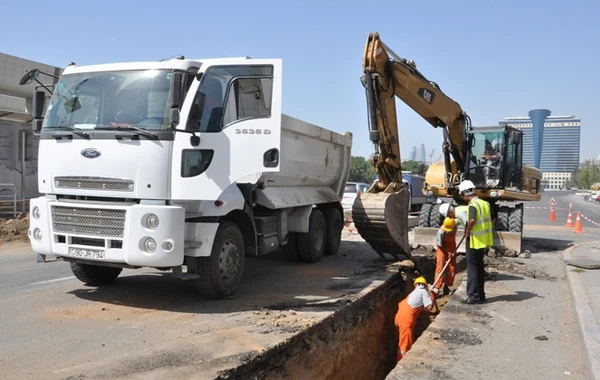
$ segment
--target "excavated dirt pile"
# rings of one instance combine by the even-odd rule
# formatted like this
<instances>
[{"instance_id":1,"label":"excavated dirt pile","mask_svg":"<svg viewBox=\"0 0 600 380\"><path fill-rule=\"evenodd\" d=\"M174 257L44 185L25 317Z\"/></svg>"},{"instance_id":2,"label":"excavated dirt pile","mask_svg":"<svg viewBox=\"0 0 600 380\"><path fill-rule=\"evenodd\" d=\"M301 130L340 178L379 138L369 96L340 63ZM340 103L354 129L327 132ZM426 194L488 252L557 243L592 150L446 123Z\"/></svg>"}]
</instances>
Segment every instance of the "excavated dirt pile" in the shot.
<instances>
[{"instance_id":1,"label":"excavated dirt pile","mask_svg":"<svg viewBox=\"0 0 600 380\"><path fill-rule=\"evenodd\" d=\"M13 242L28 242L29 214L25 214L21 213L14 219L0 219L0 245L4 243Z\"/></svg>"}]
</instances>

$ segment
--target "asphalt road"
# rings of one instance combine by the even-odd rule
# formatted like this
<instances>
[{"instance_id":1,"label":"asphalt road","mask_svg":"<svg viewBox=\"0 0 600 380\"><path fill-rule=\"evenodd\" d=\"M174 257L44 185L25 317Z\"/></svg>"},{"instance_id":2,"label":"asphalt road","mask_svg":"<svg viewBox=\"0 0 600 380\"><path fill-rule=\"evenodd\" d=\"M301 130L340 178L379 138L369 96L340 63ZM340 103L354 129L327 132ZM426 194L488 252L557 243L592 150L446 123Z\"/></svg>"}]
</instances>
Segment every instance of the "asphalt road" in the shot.
<instances>
[{"instance_id":1,"label":"asphalt road","mask_svg":"<svg viewBox=\"0 0 600 380\"><path fill-rule=\"evenodd\" d=\"M339 298L361 291L381 275L382 261L364 243L357 241L344 241L340 255L325 258L320 264L311 265L289 262L278 254L248 259L242 286L234 299L214 302L198 298L192 283L163 276L156 270L125 270L115 284L99 289L85 286L73 277L67 263L38 264L28 247L0 249L0 379L63 379L114 378L127 379L190 378L199 379L215 377L218 371L239 364L249 351L265 349L291 336L301 328L325 317L340 307ZM547 206L551 196L557 201L557 223L548 223L549 210L527 209L525 213L526 237L523 245L539 253L560 251L575 242L597 239L600 229L588 221L582 222L586 233L576 234L564 226L568 211L568 202L573 202L573 211L583 210L588 218L600 222L600 203L586 202L571 193L546 193L542 202L526 205L532 207ZM331 301L330 305L306 308L306 302ZM568 312L568 305L559 306L561 316Z\"/></svg>"},{"instance_id":2,"label":"asphalt road","mask_svg":"<svg viewBox=\"0 0 600 380\"><path fill-rule=\"evenodd\" d=\"M154 270L125 270L114 284L98 289L84 285L74 278L67 263L37 263L29 247L2 249L0 254L0 379L91 379L100 378L138 379L162 379L167 376L172 379L204 379L217 377L218 371L239 365L249 352L264 350L295 334L299 330L316 322L343 306L343 298L362 291L376 280L391 274L382 273L385 263L363 242L345 240L338 255L325 257L321 263L311 265L288 261L279 253L262 257L248 258L242 286L233 299L218 301L204 300L197 295L193 283L165 276ZM320 301L326 304L309 306Z\"/></svg>"}]
</instances>

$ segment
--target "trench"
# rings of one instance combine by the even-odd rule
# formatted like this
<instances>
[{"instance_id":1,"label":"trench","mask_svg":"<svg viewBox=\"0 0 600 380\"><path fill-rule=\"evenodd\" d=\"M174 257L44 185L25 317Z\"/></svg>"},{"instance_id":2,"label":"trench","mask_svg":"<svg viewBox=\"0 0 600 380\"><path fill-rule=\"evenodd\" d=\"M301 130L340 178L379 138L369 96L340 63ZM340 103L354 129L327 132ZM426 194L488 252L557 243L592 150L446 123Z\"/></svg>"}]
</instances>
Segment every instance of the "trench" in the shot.
<instances>
[{"instance_id":1,"label":"trench","mask_svg":"<svg viewBox=\"0 0 600 380\"><path fill-rule=\"evenodd\" d=\"M237 379L252 380L315 379L331 380L338 379L363 379L384 380L396 365L396 355L398 340L398 334L394 321L398 303L413 290L412 280L419 275L424 275L430 284L434 282L435 259L425 255L412 257L415 264L414 270L397 272L381 285L302 332L262 353L248 359L241 366L221 372L215 380L230 380ZM416 341L436 317L422 313L413 332ZM465 268L464 256L459 256L457 261L455 287L459 284ZM437 301L441 310L451 296L446 296Z\"/></svg>"}]
</instances>

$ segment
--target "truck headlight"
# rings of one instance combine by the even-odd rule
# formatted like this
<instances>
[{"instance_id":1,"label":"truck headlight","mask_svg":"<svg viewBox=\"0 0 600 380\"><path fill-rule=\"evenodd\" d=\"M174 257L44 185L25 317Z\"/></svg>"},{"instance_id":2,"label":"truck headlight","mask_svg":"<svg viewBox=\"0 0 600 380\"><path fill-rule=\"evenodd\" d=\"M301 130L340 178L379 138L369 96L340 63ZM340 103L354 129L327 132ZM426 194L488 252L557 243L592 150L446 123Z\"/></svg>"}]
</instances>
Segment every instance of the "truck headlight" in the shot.
<instances>
[{"instance_id":1,"label":"truck headlight","mask_svg":"<svg viewBox=\"0 0 600 380\"><path fill-rule=\"evenodd\" d=\"M499 195L497 191L492 191L491 193L490 191L490 196L493 197L497 197Z\"/></svg>"},{"instance_id":2,"label":"truck headlight","mask_svg":"<svg viewBox=\"0 0 600 380\"><path fill-rule=\"evenodd\" d=\"M41 214L40 210L38 206L34 206L31 213L32 215L36 220L40 218Z\"/></svg>"},{"instance_id":3,"label":"truck headlight","mask_svg":"<svg viewBox=\"0 0 600 380\"><path fill-rule=\"evenodd\" d=\"M42 237L42 233L40 229L36 227L33 231L33 236L36 241L41 241Z\"/></svg>"},{"instance_id":4,"label":"truck headlight","mask_svg":"<svg viewBox=\"0 0 600 380\"><path fill-rule=\"evenodd\" d=\"M157 246L156 241L152 238L148 237L144 239L142 243L143 250L144 250L149 253L154 253L156 250Z\"/></svg>"},{"instance_id":5,"label":"truck headlight","mask_svg":"<svg viewBox=\"0 0 600 380\"><path fill-rule=\"evenodd\" d=\"M145 216L143 220L143 225L147 228L151 229L152 230L156 230L160 224L158 216L154 214L150 213Z\"/></svg>"}]
</instances>

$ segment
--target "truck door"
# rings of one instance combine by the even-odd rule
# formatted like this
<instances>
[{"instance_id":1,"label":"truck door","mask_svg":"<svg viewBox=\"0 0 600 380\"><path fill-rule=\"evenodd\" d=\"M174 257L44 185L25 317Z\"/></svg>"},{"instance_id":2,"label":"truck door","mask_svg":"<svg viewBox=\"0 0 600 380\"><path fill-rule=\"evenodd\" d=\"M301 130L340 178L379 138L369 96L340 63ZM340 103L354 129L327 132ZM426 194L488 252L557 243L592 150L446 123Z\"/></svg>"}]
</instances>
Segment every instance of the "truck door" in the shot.
<instances>
[{"instance_id":1,"label":"truck door","mask_svg":"<svg viewBox=\"0 0 600 380\"><path fill-rule=\"evenodd\" d=\"M280 166L282 60L261 60L249 59L226 65L211 65L204 72L200 80L195 80L182 106L180 124L177 128L195 132L200 138L199 146L192 146L190 142L190 134L179 132L175 133L173 149L171 194L173 199L189 199L216 200L225 188L245 177L251 182L256 181L262 172L278 171Z\"/></svg>"}]
</instances>

